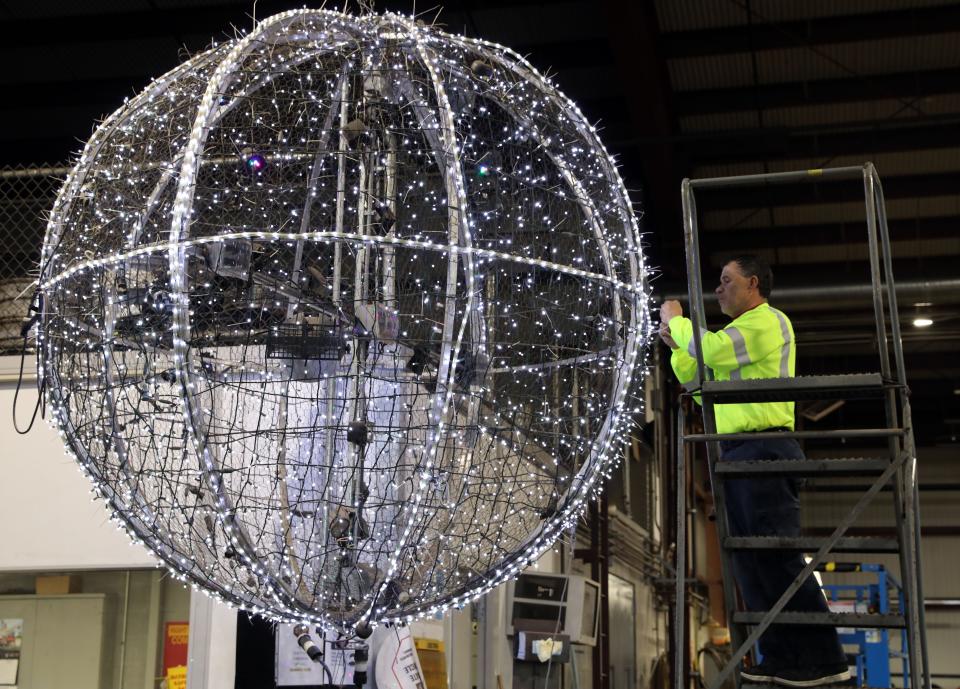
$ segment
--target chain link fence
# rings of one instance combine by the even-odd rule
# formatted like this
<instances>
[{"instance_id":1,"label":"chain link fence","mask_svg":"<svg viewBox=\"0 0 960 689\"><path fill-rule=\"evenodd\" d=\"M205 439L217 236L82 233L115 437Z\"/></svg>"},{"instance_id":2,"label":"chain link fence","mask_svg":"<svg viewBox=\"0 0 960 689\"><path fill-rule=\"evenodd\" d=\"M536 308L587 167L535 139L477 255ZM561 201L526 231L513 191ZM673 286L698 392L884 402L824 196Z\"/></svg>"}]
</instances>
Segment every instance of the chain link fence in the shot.
<instances>
[{"instance_id":1,"label":"chain link fence","mask_svg":"<svg viewBox=\"0 0 960 689\"><path fill-rule=\"evenodd\" d=\"M61 184L68 171L67 167L19 166L0 168L0 355L18 353L24 344L20 333L23 320L27 315L33 292L33 285L38 275L40 254L47 218Z\"/></svg>"}]
</instances>

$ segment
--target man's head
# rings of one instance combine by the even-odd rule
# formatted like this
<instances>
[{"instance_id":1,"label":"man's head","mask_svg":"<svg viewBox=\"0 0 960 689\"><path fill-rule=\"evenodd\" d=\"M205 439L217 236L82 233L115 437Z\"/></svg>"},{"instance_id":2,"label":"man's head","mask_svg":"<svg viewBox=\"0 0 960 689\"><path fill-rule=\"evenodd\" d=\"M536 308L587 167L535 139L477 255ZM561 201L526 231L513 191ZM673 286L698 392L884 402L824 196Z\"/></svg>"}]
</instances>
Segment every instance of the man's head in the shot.
<instances>
[{"instance_id":1,"label":"man's head","mask_svg":"<svg viewBox=\"0 0 960 689\"><path fill-rule=\"evenodd\" d=\"M726 262L722 270L720 284L715 290L723 313L729 317L734 318L766 301L772 287L772 272L768 263L757 255L740 255L732 258Z\"/></svg>"}]
</instances>

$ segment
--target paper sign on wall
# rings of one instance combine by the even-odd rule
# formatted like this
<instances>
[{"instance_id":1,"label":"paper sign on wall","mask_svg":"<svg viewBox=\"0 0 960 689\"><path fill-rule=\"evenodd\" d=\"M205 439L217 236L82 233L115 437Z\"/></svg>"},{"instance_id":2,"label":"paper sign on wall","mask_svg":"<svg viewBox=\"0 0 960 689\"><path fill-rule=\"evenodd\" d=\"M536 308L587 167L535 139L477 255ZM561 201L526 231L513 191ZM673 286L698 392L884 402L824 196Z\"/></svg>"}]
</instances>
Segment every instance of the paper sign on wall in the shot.
<instances>
[{"instance_id":1,"label":"paper sign on wall","mask_svg":"<svg viewBox=\"0 0 960 689\"><path fill-rule=\"evenodd\" d=\"M293 624L277 624L276 632L275 683L279 687L312 686L330 684L321 664L313 661L299 645L293 632ZM339 650L331 640L325 640L318 635L314 635L314 641L324 649L321 659L330 671L333 685L352 685L354 680L354 654L352 650Z\"/></svg>"},{"instance_id":2,"label":"paper sign on wall","mask_svg":"<svg viewBox=\"0 0 960 689\"><path fill-rule=\"evenodd\" d=\"M0 686L16 686L22 644L23 624L23 619L8 618L0 620Z\"/></svg>"}]
</instances>

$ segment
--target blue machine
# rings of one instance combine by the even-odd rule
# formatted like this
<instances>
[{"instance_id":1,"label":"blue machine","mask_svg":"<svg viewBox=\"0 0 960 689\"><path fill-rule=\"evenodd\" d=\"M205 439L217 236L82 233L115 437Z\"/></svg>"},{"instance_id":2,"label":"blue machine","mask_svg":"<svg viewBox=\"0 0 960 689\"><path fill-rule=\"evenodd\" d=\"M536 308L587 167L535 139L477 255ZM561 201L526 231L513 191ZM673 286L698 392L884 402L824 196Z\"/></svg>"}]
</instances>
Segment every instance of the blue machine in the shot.
<instances>
[{"instance_id":1,"label":"blue machine","mask_svg":"<svg viewBox=\"0 0 960 689\"><path fill-rule=\"evenodd\" d=\"M905 631L900 629L900 648L896 650L890 648L890 631L886 629L838 629L841 643L848 647L855 646L856 678L856 687L891 687L891 658L900 659L904 677L904 686L909 686L908 665L906 658L907 641ZM817 569L822 572L868 572L876 574L876 583L864 584L826 584L822 586L833 611L856 612L886 613L890 612L890 592L895 589L898 600L902 591L902 585L882 565L865 563L830 562L821 564ZM852 610L841 610L837 603L854 606Z\"/></svg>"}]
</instances>

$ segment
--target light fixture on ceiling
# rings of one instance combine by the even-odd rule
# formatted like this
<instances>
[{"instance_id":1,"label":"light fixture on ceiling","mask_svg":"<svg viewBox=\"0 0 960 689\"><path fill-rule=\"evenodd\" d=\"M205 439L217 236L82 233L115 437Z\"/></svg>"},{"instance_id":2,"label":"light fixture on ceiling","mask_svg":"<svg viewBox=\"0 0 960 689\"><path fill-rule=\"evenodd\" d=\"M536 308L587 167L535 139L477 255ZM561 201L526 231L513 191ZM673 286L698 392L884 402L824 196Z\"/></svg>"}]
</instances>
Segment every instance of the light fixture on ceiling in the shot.
<instances>
[{"instance_id":1,"label":"light fixture on ceiling","mask_svg":"<svg viewBox=\"0 0 960 689\"><path fill-rule=\"evenodd\" d=\"M930 327L934 321L929 315L928 308L932 306L932 303L927 301L923 301L913 303L916 310L914 318L912 322L913 326L917 328L921 328Z\"/></svg>"}]
</instances>

